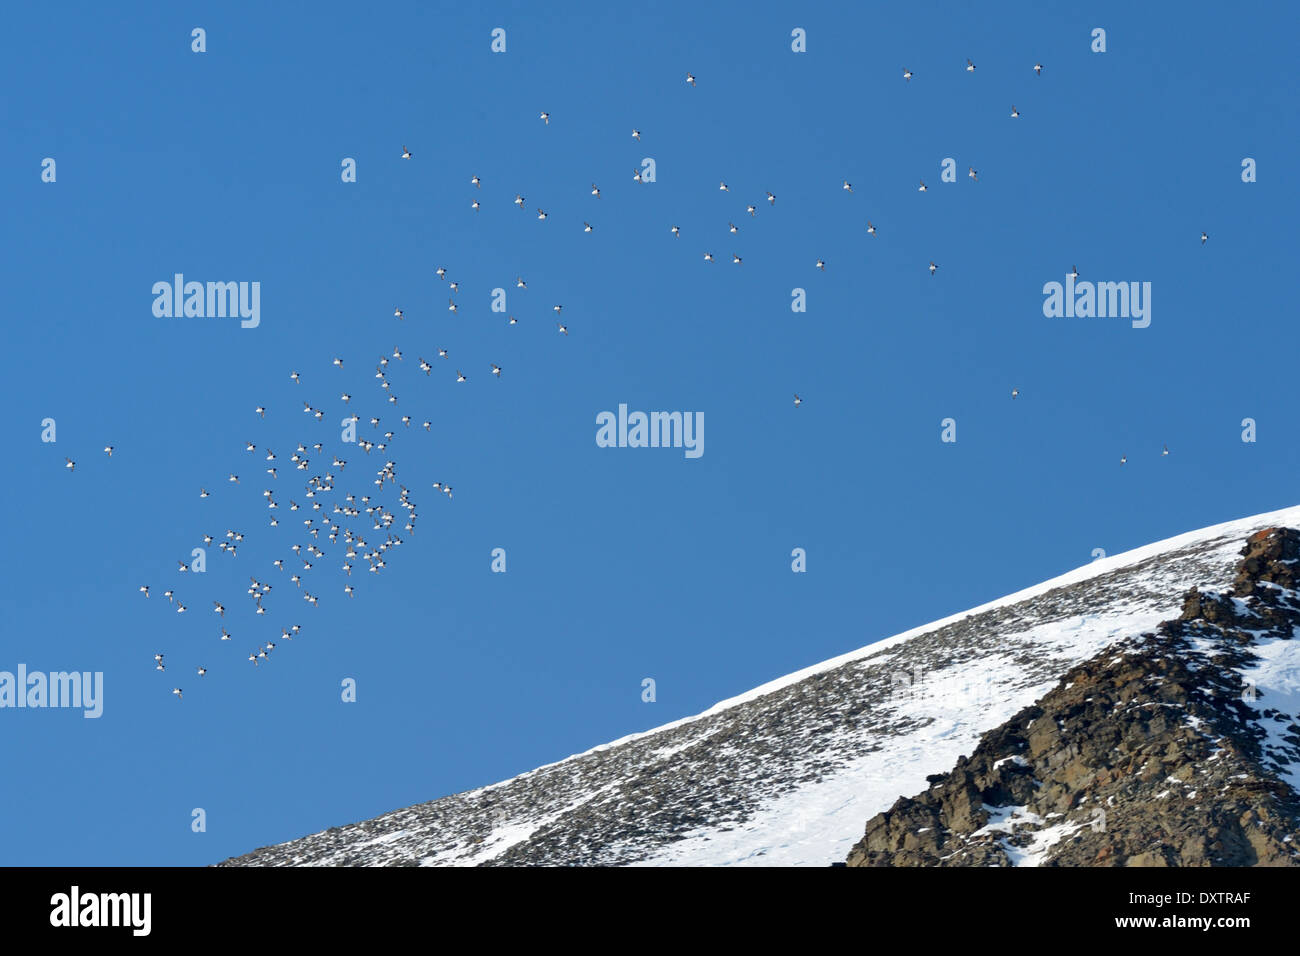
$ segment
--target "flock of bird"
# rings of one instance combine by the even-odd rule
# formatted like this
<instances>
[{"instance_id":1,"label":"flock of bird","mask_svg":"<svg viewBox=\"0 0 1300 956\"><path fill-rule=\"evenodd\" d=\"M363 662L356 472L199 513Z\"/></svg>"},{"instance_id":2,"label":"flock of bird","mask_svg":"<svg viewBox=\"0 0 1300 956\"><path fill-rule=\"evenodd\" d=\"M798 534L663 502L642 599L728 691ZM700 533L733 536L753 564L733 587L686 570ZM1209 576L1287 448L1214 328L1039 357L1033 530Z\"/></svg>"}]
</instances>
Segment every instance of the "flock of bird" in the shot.
<instances>
[{"instance_id":1,"label":"flock of bird","mask_svg":"<svg viewBox=\"0 0 1300 956\"><path fill-rule=\"evenodd\" d=\"M403 534L414 534L418 515L410 490L398 481L397 461L387 458L359 478L375 488L367 493L340 487L345 475L351 478L348 459L324 451L324 442L297 441L286 461L271 448L251 440L244 443L244 453L261 466L268 486L262 492L271 547L281 551L270 563L276 575L287 575L283 583L250 573L246 607L256 619L269 615L269 597L275 587L292 587L311 608L318 607L328 583L325 561L334 560L343 579L337 593L350 598L356 593L352 572L362 567L374 575L382 573L393 550L403 544ZM397 433L392 427L380 433L381 417L352 412L346 421L356 430L355 446L368 457L374 451L384 455ZM202 534L206 572L206 550L216 540L218 551L234 559L249 532L229 528L220 540L210 534ZM401 350L379 356L374 378L387 404L398 404L390 379L390 360L402 360ZM210 637L222 641L234 640L225 625L228 602L213 598L210 611L221 620L211 625ZM246 658L256 668L269 661L277 641L259 639ZM165 606L180 614L188 610L178 586L164 590ZM309 473L300 485L280 493L280 470ZM301 634L302 626L297 622L280 624L278 639L287 643ZM311 421L322 422L325 412L306 399L302 411ZM178 559L176 573L193 579L198 568ZM155 670L166 671L165 655L160 651L153 656ZM432 487L452 498L452 486L439 480ZM403 414L396 420L404 430L411 428L412 416ZM267 407L258 405L251 414L265 422ZM241 485L240 474L229 471L226 481L231 485ZM303 384L302 374L293 370L288 377L299 387ZM143 584L138 589L145 599L151 597L151 585ZM201 678L209 669L202 662L192 669ZM202 500L213 496L205 485L197 491ZM382 500L394 487L397 492L395 503ZM353 397L344 391L339 400L351 407ZM285 513L302 514L301 521L290 521ZM184 690L176 686L171 692L180 700ZM332 366L342 369L343 358L334 358ZM431 431L431 421L421 422L422 431ZM285 515L289 528L281 529L280 515ZM421 358L420 365L427 373L431 366ZM366 423L373 433L366 436Z\"/></svg>"},{"instance_id":2,"label":"flock of bird","mask_svg":"<svg viewBox=\"0 0 1300 956\"><path fill-rule=\"evenodd\" d=\"M368 457L376 451L385 459L362 478L373 491L342 487L345 474L350 481L358 473L340 453L325 451L323 441L291 441L293 450L285 460L267 445L278 437L246 441L243 450L267 478L261 496L266 512L268 547L279 552L267 570L252 569L246 589L247 609L256 619L268 616L271 591L290 589L312 608L318 608L325 593L354 597L353 571L361 568L376 576L382 573L390 556L416 528L417 510L409 489L398 482L396 461L385 454L399 432L409 430L414 419L406 413L395 417L397 424L380 431L381 416L351 411L350 422L356 431L355 447ZM371 397L387 407L399 404L389 377L405 357L399 346L377 358L373 379L377 390ZM234 560L249 532L228 528L220 539L210 534L201 535L205 549L216 540L221 553ZM228 603L212 598L210 638L224 642L235 638L225 625ZM277 641L259 638L246 658L256 668L269 662ZM276 609L279 642L290 642L304 630L298 622L286 623L284 609ZM438 347L433 362L419 356L414 367L428 377L450 356L447 349ZM458 281L449 280L446 267L433 271L439 281L448 282L448 312L457 313ZM177 585L161 591L167 607L177 614L188 612ZM326 414L316 397L303 400L302 411L309 421L322 422ZM174 572L191 581L198 569L180 559ZM560 319L562 304L553 305L557 333L567 336L570 328ZM295 472L307 473L295 490L279 491ZM349 409L356 408L353 394L342 390L337 399ZM451 484L434 480L432 488L453 499ZM281 529L280 515L302 512L302 518ZM153 654L155 671L166 672L165 653ZM746 215L756 218L762 199L744 205ZM470 377L449 362L456 383L466 383ZM241 485L241 474L231 470L225 480L229 486ZM258 404L251 413L264 423L268 409ZM188 665L198 678L208 673L206 664ZM871 238L878 235L877 225L867 219L864 229ZM341 577L331 588L327 561ZM302 388L303 376L294 369L288 379ZM525 196L516 192L513 204L526 211ZM137 589L146 600L154 593L148 583ZM489 362L490 374L499 379L503 368ZM403 144L400 158L411 161L415 155ZM483 187L477 173L468 180L476 191ZM824 273L828 263L818 256L813 266ZM542 110L539 120L549 127L551 112ZM329 364L339 371L345 367L340 355ZM592 182L589 195L599 200L601 189ZM842 192L853 193L853 185L846 179L841 182ZM400 322L406 318L400 305L391 313ZM774 207L777 196L768 190L763 198ZM202 500L213 496L205 485L197 493ZM968 179L978 183L978 171L969 166ZM716 262L713 251L703 251L704 262ZM528 288L523 276L516 276L516 289ZM668 227L674 238L682 237L679 225ZM685 82L696 88L697 78L688 72ZM538 206L536 219L545 221L549 215ZM424 419L419 428L429 433L433 423ZM170 693L183 700L183 689L177 685ZM740 228L730 220L728 232L735 236ZM102 451L111 459L115 447L107 444ZM927 269L933 277L939 266L931 260ZM977 66L967 59L965 71L972 74ZM719 192L731 192L725 180L719 182ZM643 133L633 128L631 138L640 142ZM482 208L476 192L470 209ZM742 265L742 256L731 253L732 263ZM1041 76L1043 65L1035 62L1032 72ZM909 82L915 74L904 68L903 79ZM396 489L396 501L380 500ZM594 227L584 219L583 231L590 234ZM800 407L804 400L797 392L792 403ZM66 469L75 470L75 460L66 458ZM642 171L637 167L633 179L642 182ZM1011 398L1019 398L1020 388L1012 388ZM507 316L510 326L518 323L514 315ZM1021 117L1012 105L1011 118ZM928 191L923 179L917 190Z\"/></svg>"},{"instance_id":3,"label":"flock of bird","mask_svg":"<svg viewBox=\"0 0 1300 956\"><path fill-rule=\"evenodd\" d=\"M246 607L256 619L271 614L269 596L274 588L289 586L312 608L317 608L330 587L327 561L343 559L334 569L338 594L351 599L357 592L352 573L364 562L367 573L382 574L393 551L415 530L418 514L409 488L398 481L397 462L391 457L390 444L416 421L410 414L394 415L396 424L380 433L381 416L356 411L362 399L343 389L337 399L350 412L344 420L356 430L352 443L339 439L340 449L327 451L322 441L293 440L294 451L284 460L269 442L245 441L243 449L267 476L261 493L269 529L263 540L280 554L269 562L275 573L268 581L250 573ZM377 357L373 375L376 391L369 396L382 407L400 404L393 386L396 369L406 362L404 350L398 346ZM344 450L350 443L363 453L386 455L382 464L362 476L375 490L341 487L346 477L353 478ZM297 622L279 625L278 639L259 639L246 658L255 668L269 662L278 642L290 642L303 631ZM448 348L436 347L432 361L417 355L412 376L430 378L443 361L457 385L470 381L467 373L451 364ZM206 533L201 538L205 549L215 542L221 554L235 559L248 532L229 528L221 539ZM211 599L212 613L222 620L210 626L210 637L224 642L235 639L224 623L229 605L222 599ZM433 274L449 286L448 310L456 314L460 284L440 265ZM302 401L302 412L310 422L323 423L327 413L315 395ZM179 614L190 610L176 587L163 590L166 607ZM280 492L279 487L296 472L308 473L298 491ZM226 473L226 485L242 487L249 472L243 468ZM453 501L453 486L445 480L434 480L430 487ZM301 511L306 517L281 529L280 514ZM569 327L559 319L564 305L554 304L557 333L568 337ZM175 572L194 580L194 567L179 559ZM164 652L153 654L154 670L165 673L167 665ZM266 422L268 407L259 404L251 410L255 421ZM335 355L328 366L340 372L352 361ZM501 380L503 369L499 363L487 362L487 374ZM206 663L187 665L198 678L208 674ZM287 377L296 386L304 386L303 374L293 369ZM424 418L414 432L432 432L433 421ZM206 484L197 489L200 500L215 496ZM397 305L391 315L404 324L406 311ZM137 588L145 599L152 595L150 584ZM516 289L527 290L526 279L516 276ZM396 500L385 503L383 496L396 488ZM184 689L177 686L170 693L183 700ZM403 145L401 157L409 160L413 154ZM471 177L472 186L481 187L480 177ZM517 325L517 319L510 314L508 324ZM283 584L274 577L288 574ZM522 208L523 196L515 197Z\"/></svg>"}]
</instances>

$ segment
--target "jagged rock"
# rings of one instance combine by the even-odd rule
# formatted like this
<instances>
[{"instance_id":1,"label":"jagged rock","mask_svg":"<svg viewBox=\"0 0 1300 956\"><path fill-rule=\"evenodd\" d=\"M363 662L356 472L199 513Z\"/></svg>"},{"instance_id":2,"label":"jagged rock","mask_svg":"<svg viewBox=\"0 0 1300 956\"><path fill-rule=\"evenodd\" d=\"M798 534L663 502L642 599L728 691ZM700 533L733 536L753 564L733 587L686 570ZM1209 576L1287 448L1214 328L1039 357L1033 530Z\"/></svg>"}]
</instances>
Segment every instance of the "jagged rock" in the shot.
<instances>
[{"instance_id":1,"label":"jagged rock","mask_svg":"<svg viewBox=\"0 0 1300 956\"><path fill-rule=\"evenodd\" d=\"M1297 585L1300 534L1289 528L1267 528L1246 540L1231 591L1224 594L1192 588L1185 596L1181 615L1071 668L1053 691L984 736L969 758L960 758L950 776L932 775L930 788L870 819L845 863L850 866L964 865L1241 866L1300 865L1292 837L1300 828L1300 798L1274 771L1278 760L1300 756L1266 751L1256 719L1261 713L1242 700L1243 686L1238 670L1256 659L1249 649L1261 638L1290 640L1300 620ZM1297 727L1291 714L1277 718Z\"/></svg>"}]
</instances>

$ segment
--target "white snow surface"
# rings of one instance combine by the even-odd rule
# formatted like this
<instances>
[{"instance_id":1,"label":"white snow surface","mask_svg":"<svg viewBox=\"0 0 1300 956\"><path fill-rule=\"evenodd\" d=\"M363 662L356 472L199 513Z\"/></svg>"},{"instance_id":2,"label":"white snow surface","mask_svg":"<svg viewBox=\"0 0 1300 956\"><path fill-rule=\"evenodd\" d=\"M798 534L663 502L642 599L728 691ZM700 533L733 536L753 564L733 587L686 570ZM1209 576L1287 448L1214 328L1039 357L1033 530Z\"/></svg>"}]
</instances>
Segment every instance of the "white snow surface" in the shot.
<instances>
[{"instance_id":1,"label":"white snow surface","mask_svg":"<svg viewBox=\"0 0 1300 956\"><path fill-rule=\"evenodd\" d=\"M1115 555L1095 560L1063 574L981 605L874 642L868 645L777 678L739 695L720 701L701 713L630 735L571 756L567 760L608 749L712 715L850 662L878 654L910 639L979 613L1013 605L1055 589L1071 585L1137 564L1166 553L1229 536L1224 554L1234 556L1246 537L1260 529L1275 526L1300 527L1300 505L1223 523L1186 533Z\"/></svg>"}]
</instances>

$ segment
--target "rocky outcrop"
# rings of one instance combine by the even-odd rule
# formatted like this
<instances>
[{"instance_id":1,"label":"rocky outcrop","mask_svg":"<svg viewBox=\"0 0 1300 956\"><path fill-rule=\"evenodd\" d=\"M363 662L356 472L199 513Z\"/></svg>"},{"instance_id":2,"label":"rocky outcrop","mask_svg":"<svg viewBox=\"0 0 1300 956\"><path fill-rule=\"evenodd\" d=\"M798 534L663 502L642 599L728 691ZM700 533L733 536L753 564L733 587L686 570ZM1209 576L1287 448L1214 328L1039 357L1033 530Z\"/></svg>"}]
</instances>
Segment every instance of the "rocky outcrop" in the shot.
<instances>
[{"instance_id":1,"label":"rocky outcrop","mask_svg":"<svg viewBox=\"0 0 1300 956\"><path fill-rule=\"evenodd\" d=\"M1251 649L1265 641L1291 640L1300 619L1300 534L1289 528L1266 528L1247 539L1229 592L1189 590L1180 617L1111 647L1067 671L1055 689L990 732L946 774L931 775L929 788L873 817L846 860L849 866L977 866L1000 865L1130 866L1246 866L1299 865L1300 800L1285 776L1300 763L1300 723L1256 694L1241 672L1257 661Z\"/></svg>"}]
</instances>

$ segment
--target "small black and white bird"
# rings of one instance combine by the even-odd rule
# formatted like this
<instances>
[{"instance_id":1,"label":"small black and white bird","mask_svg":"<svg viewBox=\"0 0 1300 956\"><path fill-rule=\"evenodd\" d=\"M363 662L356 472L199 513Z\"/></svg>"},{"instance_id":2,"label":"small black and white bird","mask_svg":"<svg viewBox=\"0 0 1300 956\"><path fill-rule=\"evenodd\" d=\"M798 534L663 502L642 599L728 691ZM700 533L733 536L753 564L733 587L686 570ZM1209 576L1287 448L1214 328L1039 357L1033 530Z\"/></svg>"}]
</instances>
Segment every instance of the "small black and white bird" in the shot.
<instances>
[{"instance_id":1,"label":"small black and white bird","mask_svg":"<svg viewBox=\"0 0 1300 956\"><path fill-rule=\"evenodd\" d=\"M640 130L634 129L631 134L633 139L639 141L641 137Z\"/></svg>"},{"instance_id":2,"label":"small black and white bird","mask_svg":"<svg viewBox=\"0 0 1300 956\"><path fill-rule=\"evenodd\" d=\"M1208 235L1204 230L1201 234L1201 242L1203 246L1206 243L1208 238Z\"/></svg>"},{"instance_id":3,"label":"small black and white bird","mask_svg":"<svg viewBox=\"0 0 1300 956\"><path fill-rule=\"evenodd\" d=\"M867 224L867 231L869 235L874 236L876 235L876 229L870 220Z\"/></svg>"},{"instance_id":4,"label":"small black and white bird","mask_svg":"<svg viewBox=\"0 0 1300 956\"><path fill-rule=\"evenodd\" d=\"M794 396L794 405L797 407L801 405L803 400L797 393Z\"/></svg>"},{"instance_id":5,"label":"small black and white bird","mask_svg":"<svg viewBox=\"0 0 1300 956\"><path fill-rule=\"evenodd\" d=\"M917 191L923 192L927 191L927 187L923 180L921 180Z\"/></svg>"},{"instance_id":6,"label":"small black and white bird","mask_svg":"<svg viewBox=\"0 0 1300 956\"><path fill-rule=\"evenodd\" d=\"M544 111L540 113L540 119L547 125L549 125L549 112Z\"/></svg>"},{"instance_id":7,"label":"small black and white bird","mask_svg":"<svg viewBox=\"0 0 1300 956\"><path fill-rule=\"evenodd\" d=\"M913 75L911 71L904 67L903 72L903 77L906 81L910 81Z\"/></svg>"},{"instance_id":8,"label":"small black and white bird","mask_svg":"<svg viewBox=\"0 0 1300 956\"><path fill-rule=\"evenodd\" d=\"M407 159L412 158L412 155L405 145L403 145L402 150L402 158Z\"/></svg>"},{"instance_id":9,"label":"small black and white bird","mask_svg":"<svg viewBox=\"0 0 1300 956\"><path fill-rule=\"evenodd\" d=\"M816 262L816 268L821 271L824 271L825 264L823 260L819 258Z\"/></svg>"},{"instance_id":10,"label":"small black and white bird","mask_svg":"<svg viewBox=\"0 0 1300 956\"><path fill-rule=\"evenodd\" d=\"M1043 68L1042 63L1035 63L1033 69L1036 75L1041 75Z\"/></svg>"},{"instance_id":11,"label":"small black and white bird","mask_svg":"<svg viewBox=\"0 0 1300 956\"><path fill-rule=\"evenodd\" d=\"M477 188L481 188L481 181L479 176L475 175L471 177L471 183Z\"/></svg>"},{"instance_id":12,"label":"small black and white bird","mask_svg":"<svg viewBox=\"0 0 1300 956\"><path fill-rule=\"evenodd\" d=\"M975 68L975 64L968 58L966 61L966 72L974 72Z\"/></svg>"},{"instance_id":13,"label":"small black and white bird","mask_svg":"<svg viewBox=\"0 0 1300 956\"><path fill-rule=\"evenodd\" d=\"M1011 118L1019 118L1020 113L1014 105L1013 105L1011 109L1011 115L1010 113Z\"/></svg>"},{"instance_id":14,"label":"small black and white bird","mask_svg":"<svg viewBox=\"0 0 1300 956\"><path fill-rule=\"evenodd\" d=\"M929 271L931 275L934 275L937 269L937 265L932 261L930 261L929 266Z\"/></svg>"},{"instance_id":15,"label":"small black and white bird","mask_svg":"<svg viewBox=\"0 0 1300 956\"><path fill-rule=\"evenodd\" d=\"M696 79L693 74L688 72L686 76L686 82L693 87L697 86L696 85Z\"/></svg>"}]
</instances>

